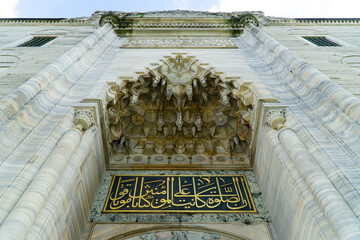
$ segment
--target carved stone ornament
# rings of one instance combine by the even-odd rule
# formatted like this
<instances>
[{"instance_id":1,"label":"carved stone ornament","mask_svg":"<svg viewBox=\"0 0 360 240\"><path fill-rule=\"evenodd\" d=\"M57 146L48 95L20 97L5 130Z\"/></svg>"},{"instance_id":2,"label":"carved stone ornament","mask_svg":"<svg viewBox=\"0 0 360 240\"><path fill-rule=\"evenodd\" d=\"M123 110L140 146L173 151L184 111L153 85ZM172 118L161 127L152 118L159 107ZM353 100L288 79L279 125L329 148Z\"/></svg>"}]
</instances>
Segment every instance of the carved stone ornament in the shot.
<instances>
[{"instance_id":1,"label":"carved stone ornament","mask_svg":"<svg viewBox=\"0 0 360 240\"><path fill-rule=\"evenodd\" d=\"M286 120L285 117L285 109L271 109L267 111L266 116L266 124L275 130L279 130L283 128Z\"/></svg>"},{"instance_id":2,"label":"carved stone ornament","mask_svg":"<svg viewBox=\"0 0 360 240\"><path fill-rule=\"evenodd\" d=\"M119 85L114 85L108 89L106 110L107 116L109 142L114 152L126 154L143 154L147 155L160 154L182 154L189 156L196 154L205 154L209 156L224 155L229 157L237 155L248 156L248 151L251 132L250 120L252 113L252 91L248 85L239 85L234 79L225 77L223 73L217 72L207 64L201 64L195 57L182 54L176 54L162 58L160 64L151 64L144 73L139 73L135 78L122 80Z\"/></svg>"},{"instance_id":3,"label":"carved stone ornament","mask_svg":"<svg viewBox=\"0 0 360 240\"><path fill-rule=\"evenodd\" d=\"M259 26L259 23L257 19L254 15L249 13L250 14L245 14L240 16L240 22L241 26L245 27L245 25L250 23L256 26Z\"/></svg>"},{"instance_id":4,"label":"carved stone ornament","mask_svg":"<svg viewBox=\"0 0 360 240\"><path fill-rule=\"evenodd\" d=\"M120 48L238 48L236 44L230 39L222 38L180 38L182 39L176 38L148 38L144 39L127 39Z\"/></svg>"},{"instance_id":5,"label":"carved stone ornament","mask_svg":"<svg viewBox=\"0 0 360 240\"><path fill-rule=\"evenodd\" d=\"M109 12L106 14L102 15L102 16L99 21L99 26L103 26L104 24L109 23L114 27L118 26L120 22L120 18L117 15L110 12Z\"/></svg>"},{"instance_id":6,"label":"carved stone ornament","mask_svg":"<svg viewBox=\"0 0 360 240\"><path fill-rule=\"evenodd\" d=\"M100 18L99 23L101 27L104 23L108 22L119 28L143 29L146 28L171 28L180 29L187 28L209 29L214 28L218 29L231 28L243 28L248 23L252 23L258 27L259 23L256 16L264 16L262 12L230 12L232 13L218 12L216 13L179 10L174 11L144 12L118 12L114 11L106 12L95 12L92 17L94 20ZM183 18L188 18L192 21L184 21ZM162 21L157 20L162 18Z\"/></svg>"},{"instance_id":7,"label":"carved stone ornament","mask_svg":"<svg viewBox=\"0 0 360 240\"><path fill-rule=\"evenodd\" d=\"M254 26L259 26L259 23L257 19L253 14L249 13L246 13L242 14L233 14L229 21L233 28L234 27L239 27L243 28L248 24L250 23L256 25Z\"/></svg>"},{"instance_id":8,"label":"carved stone ornament","mask_svg":"<svg viewBox=\"0 0 360 240\"><path fill-rule=\"evenodd\" d=\"M75 118L74 122L75 128L81 131L85 131L94 125L94 118L92 110L82 109L80 110L76 110L75 113Z\"/></svg>"}]
</instances>

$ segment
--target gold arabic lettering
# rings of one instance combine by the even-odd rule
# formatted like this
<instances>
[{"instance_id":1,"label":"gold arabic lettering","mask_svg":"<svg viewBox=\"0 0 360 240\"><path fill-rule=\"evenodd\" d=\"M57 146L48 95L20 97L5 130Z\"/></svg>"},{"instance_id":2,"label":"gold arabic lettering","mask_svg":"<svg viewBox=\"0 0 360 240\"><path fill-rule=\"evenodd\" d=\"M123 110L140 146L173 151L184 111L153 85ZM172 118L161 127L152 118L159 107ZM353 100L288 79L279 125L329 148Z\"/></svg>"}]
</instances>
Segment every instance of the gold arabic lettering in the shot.
<instances>
[{"instance_id":1,"label":"gold arabic lettering","mask_svg":"<svg viewBox=\"0 0 360 240\"><path fill-rule=\"evenodd\" d=\"M256 212L246 179L244 175L236 176L174 176L114 176L103 212L140 211L182 211L233 211Z\"/></svg>"}]
</instances>

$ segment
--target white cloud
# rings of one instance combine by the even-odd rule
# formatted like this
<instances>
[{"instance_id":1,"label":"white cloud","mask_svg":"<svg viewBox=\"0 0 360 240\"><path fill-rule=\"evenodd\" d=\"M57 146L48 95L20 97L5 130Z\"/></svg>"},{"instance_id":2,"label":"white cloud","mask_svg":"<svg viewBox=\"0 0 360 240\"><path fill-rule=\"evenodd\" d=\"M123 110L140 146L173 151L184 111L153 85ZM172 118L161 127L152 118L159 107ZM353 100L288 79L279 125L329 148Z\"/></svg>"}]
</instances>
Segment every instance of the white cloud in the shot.
<instances>
[{"instance_id":1,"label":"white cloud","mask_svg":"<svg viewBox=\"0 0 360 240\"><path fill-rule=\"evenodd\" d=\"M358 0L341 0L340 2L337 0L291 0L252 0L248 1L232 0L218 0L218 3L213 5L209 10L214 12L221 11L225 12L240 11L263 11L266 16L301 18L342 18L349 18L360 17L359 10L359 4Z\"/></svg>"},{"instance_id":2,"label":"white cloud","mask_svg":"<svg viewBox=\"0 0 360 240\"><path fill-rule=\"evenodd\" d=\"M15 18L19 16L19 14L17 8L19 1L20 0L0 0L0 18Z\"/></svg>"},{"instance_id":3,"label":"white cloud","mask_svg":"<svg viewBox=\"0 0 360 240\"><path fill-rule=\"evenodd\" d=\"M175 3L175 8L178 9L187 9L189 7L188 0L173 0L174 5Z\"/></svg>"}]
</instances>

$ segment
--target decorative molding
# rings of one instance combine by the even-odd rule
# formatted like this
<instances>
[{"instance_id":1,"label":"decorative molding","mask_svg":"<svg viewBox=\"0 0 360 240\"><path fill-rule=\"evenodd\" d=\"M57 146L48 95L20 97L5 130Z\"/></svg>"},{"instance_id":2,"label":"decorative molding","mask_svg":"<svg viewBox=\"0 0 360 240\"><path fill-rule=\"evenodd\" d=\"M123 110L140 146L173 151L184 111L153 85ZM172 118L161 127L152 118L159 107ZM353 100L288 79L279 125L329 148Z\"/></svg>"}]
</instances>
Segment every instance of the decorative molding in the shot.
<instances>
[{"instance_id":1,"label":"decorative molding","mask_svg":"<svg viewBox=\"0 0 360 240\"><path fill-rule=\"evenodd\" d=\"M120 48L213 48L238 48L236 44L230 39L222 38L151 38L141 39L136 38L132 39L127 39Z\"/></svg>"},{"instance_id":2,"label":"decorative molding","mask_svg":"<svg viewBox=\"0 0 360 240\"><path fill-rule=\"evenodd\" d=\"M15 18L9 19L1 19L0 17L0 25L20 25L18 24L25 25L50 25L48 24L55 25L88 25L90 24L88 20L88 18L82 19L40 19L42 18L34 19L19 19Z\"/></svg>"},{"instance_id":3,"label":"decorative molding","mask_svg":"<svg viewBox=\"0 0 360 240\"><path fill-rule=\"evenodd\" d=\"M213 28L217 29L235 27L233 28L240 27L242 26L239 24L235 25L232 25L228 23L223 21L213 22L208 22L204 20L195 22L174 21L164 22L152 22L150 19L149 21L135 22L134 23L124 22L120 23L119 26L121 28L132 28L137 29L150 28L154 29L155 28L171 28L175 29L184 28L195 28L206 29Z\"/></svg>"},{"instance_id":4,"label":"decorative molding","mask_svg":"<svg viewBox=\"0 0 360 240\"><path fill-rule=\"evenodd\" d=\"M313 24L320 25L340 25L338 24L345 25L359 25L360 23L360 18L337 18L339 19L333 18L317 18L319 19L313 18L294 19L284 18L268 18L268 23L272 25L282 24L289 25L294 25L292 24L301 25L315 25Z\"/></svg>"},{"instance_id":5,"label":"decorative molding","mask_svg":"<svg viewBox=\"0 0 360 240\"><path fill-rule=\"evenodd\" d=\"M191 11L183 10L170 10L167 11L133 12L109 11L99 11L95 12L89 17L73 18L69 19L59 18L6 18L0 19L0 25L14 25L18 24L35 25L41 24L42 25L88 25L93 24L101 26L106 22L110 22L113 26L139 28L152 28L156 27L165 28L219 28L242 27L250 22L257 26L260 24L295 24L304 25L302 24L337 25L341 24L348 25L360 25L360 18L299 18L295 19L267 17L261 11L241 12L229 12L231 13L221 12ZM192 22L176 21L164 21L166 22L151 21L155 18L187 19L191 18L197 20ZM136 22L121 21L125 15L127 19L147 19L144 21ZM213 21L206 21L207 18ZM200 23L199 20L204 19ZM223 20L222 24L219 20Z\"/></svg>"},{"instance_id":6,"label":"decorative molding","mask_svg":"<svg viewBox=\"0 0 360 240\"><path fill-rule=\"evenodd\" d=\"M177 10L173 11L146 12L142 13L137 12L133 13L129 12L128 13L122 12L95 12L89 20L94 21L98 20L100 27L106 18L109 22L118 22L117 28L128 28L132 29L139 28L177 28L175 29L184 28L243 28L247 22L251 22L258 26L259 24L257 17L264 18L263 13L261 12L247 12L217 13L204 12L192 11ZM190 18L193 21L185 21ZM161 21L157 20L161 17ZM119 18L119 21L115 18Z\"/></svg>"},{"instance_id":7,"label":"decorative molding","mask_svg":"<svg viewBox=\"0 0 360 240\"><path fill-rule=\"evenodd\" d=\"M214 12L202 11L180 10L167 10L163 11L159 11L137 12L133 12L111 11L112 12L104 11L97 11L91 16L94 18L101 16L108 13L111 13L115 15L125 15L132 18L228 18L235 15L238 16L242 15L251 14L255 16L263 16L264 13L260 11L251 11L229 12Z\"/></svg>"}]
</instances>

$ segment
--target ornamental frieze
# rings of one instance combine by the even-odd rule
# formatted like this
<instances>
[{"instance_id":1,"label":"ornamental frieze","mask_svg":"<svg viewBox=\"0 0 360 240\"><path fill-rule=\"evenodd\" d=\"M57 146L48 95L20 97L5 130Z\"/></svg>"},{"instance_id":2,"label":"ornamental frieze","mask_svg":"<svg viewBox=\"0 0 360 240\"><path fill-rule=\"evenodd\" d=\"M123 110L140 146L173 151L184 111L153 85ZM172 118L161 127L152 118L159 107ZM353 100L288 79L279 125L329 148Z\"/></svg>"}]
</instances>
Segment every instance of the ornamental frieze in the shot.
<instances>
[{"instance_id":1,"label":"ornamental frieze","mask_svg":"<svg viewBox=\"0 0 360 240\"><path fill-rule=\"evenodd\" d=\"M208 38L204 39L190 38L151 38L141 39L135 38L137 39L127 39L120 48L237 48L236 44L230 39L222 38Z\"/></svg>"}]
</instances>

